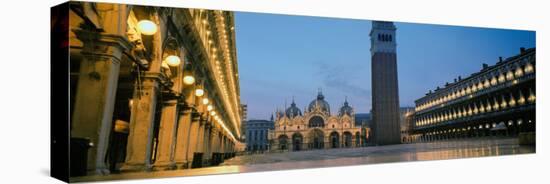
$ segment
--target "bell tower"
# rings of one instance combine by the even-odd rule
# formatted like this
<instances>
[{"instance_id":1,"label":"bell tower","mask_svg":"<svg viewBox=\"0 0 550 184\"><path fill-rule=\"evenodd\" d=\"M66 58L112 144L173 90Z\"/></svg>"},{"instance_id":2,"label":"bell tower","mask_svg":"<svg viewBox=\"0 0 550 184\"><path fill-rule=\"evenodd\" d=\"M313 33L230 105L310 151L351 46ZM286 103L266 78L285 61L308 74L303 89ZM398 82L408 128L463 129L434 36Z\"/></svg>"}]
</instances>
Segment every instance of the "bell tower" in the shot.
<instances>
[{"instance_id":1,"label":"bell tower","mask_svg":"<svg viewBox=\"0 0 550 184\"><path fill-rule=\"evenodd\" d=\"M396 51L396 28L393 22L379 21L373 21L370 34L371 44L371 55L372 105L373 129L375 142L380 145L395 144L400 144L399 104Z\"/></svg>"}]
</instances>

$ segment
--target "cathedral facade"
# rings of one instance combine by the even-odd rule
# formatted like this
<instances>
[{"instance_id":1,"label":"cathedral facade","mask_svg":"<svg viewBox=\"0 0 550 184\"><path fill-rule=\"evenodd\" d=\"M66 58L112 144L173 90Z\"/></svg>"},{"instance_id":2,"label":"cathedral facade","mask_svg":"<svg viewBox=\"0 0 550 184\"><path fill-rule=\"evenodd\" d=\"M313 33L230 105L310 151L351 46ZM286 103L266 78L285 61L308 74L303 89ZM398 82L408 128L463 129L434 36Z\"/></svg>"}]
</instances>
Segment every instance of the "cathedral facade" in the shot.
<instances>
[{"instance_id":1,"label":"cathedral facade","mask_svg":"<svg viewBox=\"0 0 550 184\"><path fill-rule=\"evenodd\" d=\"M323 94L320 91L317 96L302 113L294 101L291 104L285 111L277 111L275 121L275 129L270 131L269 139L272 150L283 150L294 151L318 149L341 148L358 147L362 145L362 141L366 140L370 132L369 127L362 131L362 127L355 125L355 114L354 110L349 104L346 99L344 103L335 115L331 114L329 103L324 98Z\"/></svg>"}]
</instances>

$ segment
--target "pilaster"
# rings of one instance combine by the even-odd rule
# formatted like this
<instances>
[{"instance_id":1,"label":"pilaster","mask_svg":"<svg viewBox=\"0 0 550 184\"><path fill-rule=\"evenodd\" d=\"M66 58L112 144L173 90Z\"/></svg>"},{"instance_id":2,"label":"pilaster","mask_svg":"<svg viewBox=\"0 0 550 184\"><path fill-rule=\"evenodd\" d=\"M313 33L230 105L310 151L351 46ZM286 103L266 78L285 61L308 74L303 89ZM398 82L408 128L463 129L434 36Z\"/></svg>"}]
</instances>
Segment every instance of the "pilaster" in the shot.
<instances>
[{"instance_id":1,"label":"pilaster","mask_svg":"<svg viewBox=\"0 0 550 184\"><path fill-rule=\"evenodd\" d=\"M126 158L126 162L121 169L123 171L135 171L150 170L152 167L151 159L153 142L155 113L157 107L157 103L159 90L159 80L154 73L148 73L143 79L141 90L137 87L136 88L134 96L134 105L131 110L130 124Z\"/></svg>"},{"instance_id":2,"label":"pilaster","mask_svg":"<svg viewBox=\"0 0 550 184\"><path fill-rule=\"evenodd\" d=\"M186 109L185 105L183 105L179 110L178 119L178 123L176 139L175 152L175 161L177 166L181 168L185 168L186 167L188 162L189 162L188 158L189 136L191 128L191 109Z\"/></svg>"},{"instance_id":3,"label":"pilaster","mask_svg":"<svg viewBox=\"0 0 550 184\"><path fill-rule=\"evenodd\" d=\"M74 30L78 39L83 42L83 47L82 52L83 58L81 62L79 79L75 97L74 112L72 115L71 130L71 137L78 138L88 138L93 146L88 150L87 167L88 172L100 174L109 174L105 159L112 125L112 117L113 113L121 59L124 51L130 49L131 45L126 38L116 35L102 34L97 32L84 30Z\"/></svg>"},{"instance_id":4,"label":"pilaster","mask_svg":"<svg viewBox=\"0 0 550 184\"><path fill-rule=\"evenodd\" d=\"M156 159L154 166L156 170L167 170L176 168L176 164L174 160L175 146L176 141L177 119L177 99L170 99L172 100L165 101L162 108L162 112L160 125L159 130L159 140L157 148Z\"/></svg>"}]
</instances>

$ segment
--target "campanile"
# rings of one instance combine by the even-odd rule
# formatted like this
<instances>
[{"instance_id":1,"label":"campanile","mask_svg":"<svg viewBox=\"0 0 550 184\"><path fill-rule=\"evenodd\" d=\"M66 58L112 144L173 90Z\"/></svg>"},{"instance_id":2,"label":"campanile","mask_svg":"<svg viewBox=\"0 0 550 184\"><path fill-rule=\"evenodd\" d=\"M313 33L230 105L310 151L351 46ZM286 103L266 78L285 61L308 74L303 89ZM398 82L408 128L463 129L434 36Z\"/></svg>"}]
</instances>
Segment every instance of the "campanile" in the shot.
<instances>
[{"instance_id":1,"label":"campanile","mask_svg":"<svg viewBox=\"0 0 550 184\"><path fill-rule=\"evenodd\" d=\"M377 21L373 21L370 34L371 44L371 54L372 106L373 128L375 142L379 145L396 144L400 143L399 103L397 69L396 46L396 28L393 22Z\"/></svg>"}]
</instances>

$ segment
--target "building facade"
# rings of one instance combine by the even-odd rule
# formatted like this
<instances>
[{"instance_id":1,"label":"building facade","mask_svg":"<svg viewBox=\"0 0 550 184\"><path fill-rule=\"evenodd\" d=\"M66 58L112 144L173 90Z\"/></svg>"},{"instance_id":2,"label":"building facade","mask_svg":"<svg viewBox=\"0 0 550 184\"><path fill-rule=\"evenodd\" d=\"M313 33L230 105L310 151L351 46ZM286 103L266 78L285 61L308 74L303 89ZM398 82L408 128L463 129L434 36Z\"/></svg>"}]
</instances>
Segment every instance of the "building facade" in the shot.
<instances>
[{"instance_id":1,"label":"building facade","mask_svg":"<svg viewBox=\"0 0 550 184\"><path fill-rule=\"evenodd\" d=\"M371 130L372 124L372 118L371 113L356 113L355 116L355 126L357 127L361 127L361 146L367 146L370 144L372 144L372 136L369 136L369 135L367 131Z\"/></svg>"},{"instance_id":2,"label":"building facade","mask_svg":"<svg viewBox=\"0 0 550 184\"><path fill-rule=\"evenodd\" d=\"M536 123L535 113L536 101L536 77L535 73L536 59L536 48L527 49L521 48L518 55L505 59L499 58L498 62L492 66L484 64L480 71L472 74L464 79L459 76L453 83L448 83L442 88L437 87L434 92L430 91L423 97L415 101L414 127L412 132L414 141L434 141L457 138L491 136L499 135L504 136L516 136L522 132L534 132Z\"/></svg>"},{"instance_id":3,"label":"building facade","mask_svg":"<svg viewBox=\"0 0 550 184\"><path fill-rule=\"evenodd\" d=\"M265 120L249 120L244 123L246 127L246 132L245 130L246 138L246 151L254 152L259 151L265 151L269 150L268 132L274 130L274 123L273 121Z\"/></svg>"},{"instance_id":4,"label":"building facade","mask_svg":"<svg viewBox=\"0 0 550 184\"><path fill-rule=\"evenodd\" d=\"M275 125L275 129L270 132L270 138L271 150L286 150L295 151L317 149L339 148L348 147L358 147L362 145L363 137L368 137L370 132L369 128L364 129L365 134L362 134L362 128L355 125L355 113L353 109L346 100L336 115L331 115L329 103L324 98L323 94L319 92L316 99L311 102L303 114L294 101L291 104L284 112L278 111L276 115Z\"/></svg>"},{"instance_id":5,"label":"building facade","mask_svg":"<svg viewBox=\"0 0 550 184\"><path fill-rule=\"evenodd\" d=\"M243 123L247 121L248 108L246 104L241 104L240 107L241 116L242 120L241 121L243 122L241 128L241 132L244 132L246 131L246 123ZM244 133L243 133L241 139L245 140L244 139L246 138L246 134Z\"/></svg>"},{"instance_id":6,"label":"building facade","mask_svg":"<svg viewBox=\"0 0 550 184\"><path fill-rule=\"evenodd\" d=\"M372 29L370 33L371 43L371 54L372 106L373 128L375 143L379 145L394 144L399 144L400 142L399 104L397 69L396 40L396 28L392 22L378 21L372 21Z\"/></svg>"},{"instance_id":7,"label":"building facade","mask_svg":"<svg viewBox=\"0 0 550 184\"><path fill-rule=\"evenodd\" d=\"M71 157L73 163L82 158L87 160L88 174L105 174L122 171L142 171L176 169L214 165L236 151L235 145L240 143L239 138L241 134L240 100L235 42L234 17L231 12L194 9L171 8L88 2L70 2L69 23L70 64L71 68L70 84L71 142L86 139L93 146L89 148L87 158Z\"/></svg>"},{"instance_id":8,"label":"building facade","mask_svg":"<svg viewBox=\"0 0 550 184\"><path fill-rule=\"evenodd\" d=\"M400 110L400 123L401 139L401 143L409 143L411 142L410 133L412 129L413 119L414 111L414 107L401 107Z\"/></svg>"}]
</instances>

